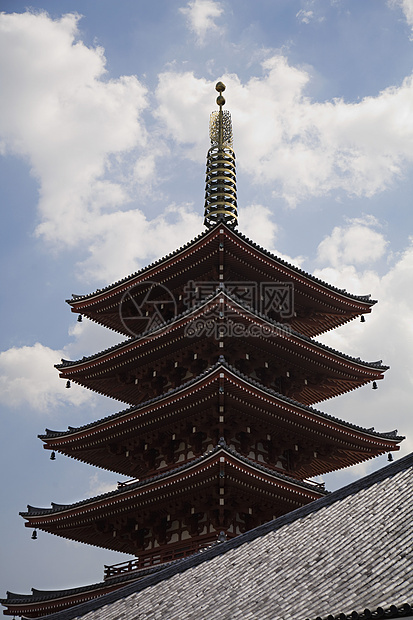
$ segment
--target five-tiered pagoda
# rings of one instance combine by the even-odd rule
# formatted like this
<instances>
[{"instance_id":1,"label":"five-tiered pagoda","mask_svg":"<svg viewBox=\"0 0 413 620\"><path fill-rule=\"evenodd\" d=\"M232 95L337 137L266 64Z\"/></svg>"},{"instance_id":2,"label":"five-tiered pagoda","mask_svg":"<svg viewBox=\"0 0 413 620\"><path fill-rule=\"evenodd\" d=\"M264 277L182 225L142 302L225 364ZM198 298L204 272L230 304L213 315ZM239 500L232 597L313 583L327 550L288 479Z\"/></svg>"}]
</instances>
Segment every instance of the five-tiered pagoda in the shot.
<instances>
[{"instance_id":1,"label":"five-tiered pagoda","mask_svg":"<svg viewBox=\"0 0 413 620\"><path fill-rule=\"evenodd\" d=\"M183 247L133 275L89 295L75 296L69 301L72 311L124 335L127 339L118 345L77 361L64 360L57 366L68 387L73 382L127 404L128 408L103 419L61 432L47 430L41 437L45 448L131 478L112 492L67 505L52 504L51 508L28 507L22 514L27 527L97 546L133 555L132 561L106 568L104 582L87 587L51 593L36 590L29 596L8 593L5 613L37 617L102 594L225 539L233 537L325 495L324 486L310 479L397 449L402 438L395 433L380 433L342 421L314 408L315 404L370 383L375 388L387 368L380 362L364 362L320 344L314 338L370 311L375 301L334 288L267 252L237 231L237 207L235 165L230 114L223 110L225 85L217 83L219 111L211 114L210 130L211 146L207 158L204 233Z\"/></svg>"}]
</instances>

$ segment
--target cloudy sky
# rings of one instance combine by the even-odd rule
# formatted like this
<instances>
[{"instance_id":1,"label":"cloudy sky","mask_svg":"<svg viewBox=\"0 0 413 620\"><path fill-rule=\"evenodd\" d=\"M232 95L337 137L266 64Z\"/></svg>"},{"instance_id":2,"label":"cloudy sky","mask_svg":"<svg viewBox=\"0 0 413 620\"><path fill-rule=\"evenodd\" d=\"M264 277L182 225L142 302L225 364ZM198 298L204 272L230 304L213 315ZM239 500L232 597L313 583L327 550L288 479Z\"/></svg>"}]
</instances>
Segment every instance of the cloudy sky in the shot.
<instances>
[{"instance_id":1,"label":"cloudy sky","mask_svg":"<svg viewBox=\"0 0 413 620\"><path fill-rule=\"evenodd\" d=\"M227 85L227 107L232 113L237 164L239 229L263 246L330 283L380 300L363 325L357 321L323 337L323 342L368 362L380 359L391 367L375 392L370 386L321 405L322 410L363 426L406 435L400 454L413 451L413 417L410 410L413 391L413 216L413 0L155 0L46 0L28 7L19 0L0 0L0 132L2 303L0 367L2 512L0 594L77 586L102 580L103 565L122 561L124 556L75 544L40 532L35 542L17 514L29 504L36 506L73 502L112 488L119 478L60 456L52 463L37 437L46 427L56 430L83 424L122 409L120 405L74 386L67 391L53 366L62 358L75 359L98 351L118 341L116 336L86 321L79 324L64 301L74 293L87 293L129 274L201 233L209 113L216 108L214 84L220 79ZM366 465L325 477L328 488L334 489L386 464L386 456Z\"/></svg>"}]
</instances>

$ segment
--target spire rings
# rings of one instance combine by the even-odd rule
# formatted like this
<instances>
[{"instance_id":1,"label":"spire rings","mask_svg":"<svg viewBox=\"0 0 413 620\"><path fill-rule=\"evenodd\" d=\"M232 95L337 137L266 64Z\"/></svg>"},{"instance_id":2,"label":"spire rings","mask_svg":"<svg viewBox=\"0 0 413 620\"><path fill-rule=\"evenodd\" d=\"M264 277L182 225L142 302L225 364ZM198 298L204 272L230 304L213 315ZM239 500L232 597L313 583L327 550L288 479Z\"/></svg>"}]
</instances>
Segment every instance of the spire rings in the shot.
<instances>
[{"instance_id":1,"label":"spire rings","mask_svg":"<svg viewBox=\"0 0 413 620\"><path fill-rule=\"evenodd\" d=\"M208 152L207 157L204 222L207 227L212 227L220 221L234 227L237 223L237 205L236 182L235 154L232 148L233 142L231 116L229 112L221 110L226 101L221 94L225 89L225 85L221 82L217 82L216 89L220 94L216 101L220 107L219 111L212 112L210 119L210 131L211 147Z\"/></svg>"}]
</instances>

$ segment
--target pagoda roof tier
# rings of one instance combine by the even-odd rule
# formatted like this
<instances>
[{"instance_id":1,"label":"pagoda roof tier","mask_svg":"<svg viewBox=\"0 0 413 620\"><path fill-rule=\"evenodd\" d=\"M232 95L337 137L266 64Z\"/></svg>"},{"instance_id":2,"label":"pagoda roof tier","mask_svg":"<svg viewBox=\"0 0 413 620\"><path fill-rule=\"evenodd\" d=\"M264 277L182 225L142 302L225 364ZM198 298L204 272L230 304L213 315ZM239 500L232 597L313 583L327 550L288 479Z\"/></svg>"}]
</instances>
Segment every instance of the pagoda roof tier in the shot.
<instances>
[{"instance_id":1,"label":"pagoda roof tier","mask_svg":"<svg viewBox=\"0 0 413 620\"><path fill-rule=\"evenodd\" d=\"M7 598L0 601L3 605L7 606L7 610L2 611L6 615L21 616L25 618L36 618L56 612L95 598L111 592L124 586L128 582L125 578L121 583L109 584L104 582L83 587L67 589L59 591L43 591L32 588L32 595L26 595L7 592Z\"/></svg>"},{"instance_id":2,"label":"pagoda roof tier","mask_svg":"<svg viewBox=\"0 0 413 620\"><path fill-rule=\"evenodd\" d=\"M28 511L19 513L27 520L25 525L70 539L100 547L150 557L154 555L162 561L159 554L162 549L167 550L169 541L172 546L193 541L198 546L207 541L212 542L221 530L231 537L323 496L325 492L322 485L298 481L257 464L228 447L222 439L214 449L193 461L166 473L145 480L123 485L111 492L70 505L53 504L49 509L28 506Z\"/></svg>"},{"instance_id":3,"label":"pagoda roof tier","mask_svg":"<svg viewBox=\"0 0 413 620\"><path fill-rule=\"evenodd\" d=\"M228 362L243 372L250 374L249 368L266 377L264 383L283 394L308 405L333 397L382 378L387 367L380 362L366 362L339 352L298 333L251 310L226 291L217 291L212 297L158 328L79 361L62 360L61 364L56 365L62 378L74 381L97 392L132 405L136 405L172 387L182 384L184 379L197 376L199 372L217 361L219 355L224 354Z\"/></svg>"},{"instance_id":4,"label":"pagoda roof tier","mask_svg":"<svg viewBox=\"0 0 413 620\"><path fill-rule=\"evenodd\" d=\"M155 574L162 570L175 565L189 555L194 555L194 551L190 554L184 553L180 554L171 550L171 557L177 556L176 559L158 564L152 564L147 567L140 568L141 562L136 558L114 565L105 566L104 581L74 588L67 588L59 590L42 590L31 588L31 594L21 594L7 591L5 599L0 599L0 604L8 608L2 611L4 615L20 616L24 618L38 618L67 609L84 602L92 600L144 578ZM215 541L204 547L200 546L199 553L224 542L217 536Z\"/></svg>"},{"instance_id":5,"label":"pagoda roof tier","mask_svg":"<svg viewBox=\"0 0 413 620\"><path fill-rule=\"evenodd\" d=\"M180 561L176 560L159 565L136 570L133 566L137 563L133 559L127 563L122 563L121 567L127 568L114 577L106 578L101 582L74 588L67 588L59 590L42 590L31 588L31 594L21 594L7 591L5 599L0 599L0 603L8 608L2 612L6 615L21 616L25 618L37 618L69 608L79 604L96 598L125 586L125 585L153 574ZM107 567L116 570L117 564L113 567Z\"/></svg>"},{"instance_id":6,"label":"pagoda roof tier","mask_svg":"<svg viewBox=\"0 0 413 620\"><path fill-rule=\"evenodd\" d=\"M128 476L147 475L151 468L145 455L155 449L160 455L151 467L158 467L163 460L163 468L173 468L180 455L178 437L185 440L185 447L189 446L190 459L203 451L214 436L223 436L228 444L235 444L238 450L249 454L259 442L266 447L260 456L256 454L254 460L261 458L269 465L277 466L279 455L288 450L292 450L297 461L293 475L303 480L355 464L398 448L397 444L403 439L396 432L380 433L346 422L286 397L239 372L221 357L219 361L201 374L178 387L144 403L80 427L59 432L46 429L46 434L39 436L47 449L56 451L81 461Z\"/></svg>"},{"instance_id":7,"label":"pagoda roof tier","mask_svg":"<svg viewBox=\"0 0 413 620\"><path fill-rule=\"evenodd\" d=\"M412 517L413 453L383 468L293 512L165 568L116 592L51 617L50 620L124 620L138 617L189 620L196 618L290 619L357 620L401 618L413 618L413 576L411 556L412 536Z\"/></svg>"},{"instance_id":8,"label":"pagoda roof tier","mask_svg":"<svg viewBox=\"0 0 413 620\"><path fill-rule=\"evenodd\" d=\"M74 295L68 302L73 312L83 315L94 321L125 335L141 333L150 321L143 316L139 323L135 314L147 309L148 282L157 285L152 293L156 299L167 296L167 303L162 313L165 319L169 318L174 306L179 314L185 307L185 291L190 283L201 284L198 295L202 297L202 290L211 292L211 287L221 284L232 290L243 285L247 287L249 298L256 296L255 307L271 317L288 323L297 331L311 337L337 327L362 314L369 313L375 302L368 296L356 296L328 284L281 259L253 242L245 236L223 224L219 224L210 230L201 234L189 243L141 270L111 285L87 295ZM284 285L292 287L290 312L274 313L274 306L263 301L261 286ZM128 300L132 304L133 318L125 315Z\"/></svg>"}]
</instances>

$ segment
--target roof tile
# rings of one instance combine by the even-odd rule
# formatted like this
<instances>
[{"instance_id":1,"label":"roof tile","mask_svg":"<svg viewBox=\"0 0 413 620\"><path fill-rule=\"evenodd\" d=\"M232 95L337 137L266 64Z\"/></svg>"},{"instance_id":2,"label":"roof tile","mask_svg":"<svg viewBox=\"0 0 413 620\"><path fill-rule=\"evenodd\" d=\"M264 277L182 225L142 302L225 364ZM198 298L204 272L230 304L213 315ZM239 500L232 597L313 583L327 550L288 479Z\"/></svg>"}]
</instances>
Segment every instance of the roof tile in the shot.
<instances>
[{"instance_id":1,"label":"roof tile","mask_svg":"<svg viewBox=\"0 0 413 620\"><path fill-rule=\"evenodd\" d=\"M355 609L359 618L398 617L411 617L410 603L413 590L413 560L411 554L413 507L413 454L332 494L236 538L182 561L102 598L59 613L48 616L48 620L106 620L133 619L192 620L209 617L224 620L236 618L268 620L340 619L356 618Z\"/></svg>"}]
</instances>

